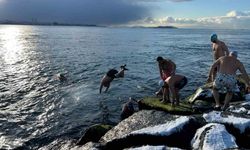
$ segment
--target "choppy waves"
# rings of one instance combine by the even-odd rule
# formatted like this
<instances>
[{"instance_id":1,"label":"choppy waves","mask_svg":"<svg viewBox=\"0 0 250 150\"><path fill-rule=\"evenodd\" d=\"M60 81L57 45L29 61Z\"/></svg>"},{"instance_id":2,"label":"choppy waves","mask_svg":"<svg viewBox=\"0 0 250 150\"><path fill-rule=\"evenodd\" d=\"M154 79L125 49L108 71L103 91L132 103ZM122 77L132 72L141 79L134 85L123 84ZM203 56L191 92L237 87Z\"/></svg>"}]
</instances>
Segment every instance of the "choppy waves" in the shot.
<instances>
[{"instance_id":1,"label":"choppy waves","mask_svg":"<svg viewBox=\"0 0 250 150\"><path fill-rule=\"evenodd\" d=\"M32 149L43 149L50 148L54 149L62 147L71 147L76 140L80 137L83 130L90 125L102 122L111 123L115 123L119 121L121 106L129 97L140 98L147 96L153 95L158 88L159 73L155 59L158 55L169 58L176 62L177 66L177 73L183 74L187 76L189 80L188 85L182 90L181 97L184 98L190 94L199 86L205 82L209 68L212 62L212 58L209 37L212 32L217 32L223 40L227 43L230 49L239 51L239 57L250 73L249 50L250 31L224 30L219 30L215 31L209 30L181 29L146 29L69 27L29 26L0 26L0 149L11 149L15 148ZM112 68L119 69L120 64L127 64L128 70L123 79L116 79L112 82L111 87L108 93L99 94L98 91L100 80L107 71ZM62 83L54 78L57 73L63 73L68 78L67 82Z\"/></svg>"}]
</instances>

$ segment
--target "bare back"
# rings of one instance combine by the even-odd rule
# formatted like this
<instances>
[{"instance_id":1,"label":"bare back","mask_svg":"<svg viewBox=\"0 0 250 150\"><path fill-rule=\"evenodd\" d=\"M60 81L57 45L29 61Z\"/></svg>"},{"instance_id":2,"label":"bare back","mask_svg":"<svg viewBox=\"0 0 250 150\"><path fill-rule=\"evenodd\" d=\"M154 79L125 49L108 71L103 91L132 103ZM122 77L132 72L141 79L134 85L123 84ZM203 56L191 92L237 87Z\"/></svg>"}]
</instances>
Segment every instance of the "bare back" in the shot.
<instances>
[{"instance_id":1,"label":"bare back","mask_svg":"<svg viewBox=\"0 0 250 150\"><path fill-rule=\"evenodd\" d=\"M228 74L235 75L237 70L239 69L241 72L241 69L242 63L236 58L232 56L224 56L225 57L221 57L219 60L220 65L219 72L224 74Z\"/></svg>"},{"instance_id":2,"label":"bare back","mask_svg":"<svg viewBox=\"0 0 250 150\"><path fill-rule=\"evenodd\" d=\"M223 56L227 56L229 53L228 49L224 42L218 40L218 41L217 43L213 43L212 50L213 48L213 54L214 60L216 60Z\"/></svg>"}]
</instances>

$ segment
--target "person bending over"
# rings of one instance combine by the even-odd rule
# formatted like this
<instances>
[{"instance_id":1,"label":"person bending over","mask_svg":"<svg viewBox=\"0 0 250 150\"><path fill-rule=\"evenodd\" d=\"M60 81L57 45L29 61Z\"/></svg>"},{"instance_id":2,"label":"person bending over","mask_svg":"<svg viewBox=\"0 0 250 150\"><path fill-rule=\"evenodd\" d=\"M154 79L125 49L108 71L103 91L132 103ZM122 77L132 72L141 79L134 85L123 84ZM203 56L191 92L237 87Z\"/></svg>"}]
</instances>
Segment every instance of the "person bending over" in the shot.
<instances>
[{"instance_id":1,"label":"person bending over","mask_svg":"<svg viewBox=\"0 0 250 150\"><path fill-rule=\"evenodd\" d=\"M174 104L179 105L179 91L186 85L188 81L186 77L182 75L176 74L174 75L173 75L166 79L165 82L168 84L169 88L170 93L171 91L172 97L171 104L172 106L176 105ZM167 93L163 93L164 96Z\"/></svg>"},{"instance_id":2,"label":"person bending over","mask_svg":"<svg viewBox=\"0 0 250 150\"><path fill-rule=\"evenodd\" d=\"M219 93L218 91L222 91L220 92L226 91L226 96L224 101L224 105L222 106L222 110L224 110L228 107L233 95L233 92L237 89L236 86L237 85L236 74L237 70L239 70L243 75L243 77L246 82L246 86L248 89L249 85L249 78L245 69L243 65L237 58L237 51L232 51L234 52L230 52L229 56L225 56L221 57L216 61L214 63L211 67L207 81L209 82L213 81L213 95L216 103L215 108L216 110L220 110L221 108ZM219 66L219 70L216 75L212 74L217 66Z\"/></svg>"}]
</instances>

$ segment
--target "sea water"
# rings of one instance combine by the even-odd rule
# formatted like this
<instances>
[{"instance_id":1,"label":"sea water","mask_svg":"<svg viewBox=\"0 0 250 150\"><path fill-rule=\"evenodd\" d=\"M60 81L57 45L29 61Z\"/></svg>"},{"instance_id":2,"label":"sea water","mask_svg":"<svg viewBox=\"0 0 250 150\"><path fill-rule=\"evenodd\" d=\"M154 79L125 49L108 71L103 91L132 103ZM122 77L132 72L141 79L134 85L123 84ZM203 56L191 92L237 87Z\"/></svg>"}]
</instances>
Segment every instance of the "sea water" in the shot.
<instances>
[{"instance_id":1,"label":"sea water","mask_svg":"<svg viewBox=\"0 0 250 150\"><path fill-rule=\"evenodd\" d=\"M213 61L210 39L211 33L217 33L219 38L227 44L230 50L238 50L239 58L243 63L248 73L250 73L250 30L225 30L203 29L169 29L135 28L82 27L66 26L36 26L0 25L0 149L11 149L15 148L28 149L68 149L73 146L87 127L97 123L117 123L120 119L121 105L131 97L138 99L148 96L152 96L159 88L158 83L160 79L156 58L160 56L173 60L177 66L176 73L185 75L188 79L188 83L181 92L182 99L193 93L197 88L205 83L209 69ZM121 64L126 64L129 70L125 72L125 78L114 79L108 92L99 94L100 80L107 71L112 68L119 69ZM56 75L60 73L68 77L66 82L58 81Z\"/></svg>"}]
</instances>

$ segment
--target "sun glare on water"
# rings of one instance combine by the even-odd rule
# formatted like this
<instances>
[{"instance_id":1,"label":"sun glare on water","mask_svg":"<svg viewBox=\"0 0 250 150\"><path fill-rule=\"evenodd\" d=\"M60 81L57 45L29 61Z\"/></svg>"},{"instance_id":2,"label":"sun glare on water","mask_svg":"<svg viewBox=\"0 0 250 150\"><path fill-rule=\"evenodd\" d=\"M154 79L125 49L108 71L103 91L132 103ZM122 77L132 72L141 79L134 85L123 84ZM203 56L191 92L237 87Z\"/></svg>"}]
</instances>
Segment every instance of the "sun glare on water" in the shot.
<instances>
[{"instance_id":1,"label":"sun glare on water","mask_svg":"<svg viewBox=\"0 0 250 150\"><path fill-rule=\"evenodd\" d=\"M19 60L20 57L22 53L23 49L23 45L20 39L20 29L15 27L6 27L4 30L3 29L1 34L2 38L2 49L4 53L3 54L5 63L10 64L12 64Z\"/></svg>"}]
</instances>

